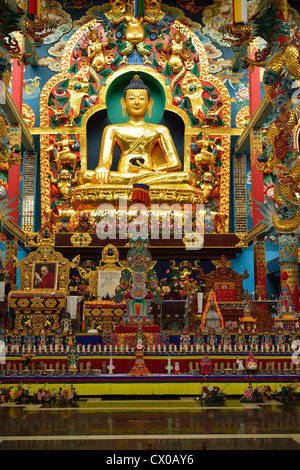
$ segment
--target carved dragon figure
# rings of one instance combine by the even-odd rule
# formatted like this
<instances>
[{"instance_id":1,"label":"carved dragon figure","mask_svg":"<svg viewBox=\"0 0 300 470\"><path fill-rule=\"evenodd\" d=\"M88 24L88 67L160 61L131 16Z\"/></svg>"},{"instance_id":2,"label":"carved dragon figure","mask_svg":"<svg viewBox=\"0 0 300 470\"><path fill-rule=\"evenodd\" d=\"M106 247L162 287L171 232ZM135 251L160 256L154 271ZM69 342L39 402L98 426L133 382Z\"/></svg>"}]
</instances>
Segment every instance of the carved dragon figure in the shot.
<instances>
[{"instance_id":1,"label":"carved dragon figure","mask_svg":"<svg viewBox=\"0 0 300 470\"><path fill-rule=\"evenodd\" d=\"M282 8L282 1L260 0L254 5L252 12L249 13L249 18L247 24L239 23L234 24L226 23L220 27L220 31L225 41L229 42L233 50L239 50L244 44L249 45L251 41L257 37L259 37L266 41L266 46L261 50L257 50L254 55L254 59L247 57L241 58L240 62L241 68L245 68L257 66L265 67L267 58L271 54L273 47L272 43L274 39L275 32L278 31L279 34L284 32L277 29L281 27L276 21Z\"/></svg>"},{"instance_id":2,"label":"carved dragon figure","mask_svg":"<svg viewBox=\"0 0 300 470\"><path fill-rule=\"evenodd\" d=\"M296 194L300 192L300 153L294 141L293 136L299 122L300 105L294 106L292 97L295 90L293 86L295 80L300 80L300 29L295 34L292 41L285 46L279 53L275 54L269 62L264 73L264 87L266 95L275 105L275 111L273 120L268 128L267 137L269 143L268 150L257 159L263 163L263 171L275 175L274 198L275 207L272 216L272 222L277 232L296 232L300 227L300 221L299 202Z\"/></svg>"},{"instance_id":3,"label":"carved dragon figure","mask_svg":"<svg viewBox=\"0 0 300 470\"><path fill-rule=\"evenodd\" d=\"M294 104L292 98L296 91L294 87L295 81L300 79L300 30L295 31L294 37L290 37L286 0L259 0L256 4L247 24L225 25L221 28L223 35L230 34L229 38L224 38L231 43L233 49L249 43L257 37L263 38L267 43L265 50L259 51L253 60L247 57L242 59L241 67L265 66L263 82L266 96L274 105L274 112L268 126L266 147L258 158L259 168L266 173L272 174L274 183L273 201L268 199L266 206L258 204L265 219L264 223L279 233L290 233L300 231L300 221L299 202L297 196L300 190L300 168L299 143L294 136L299 128L300 118L300 104Z\"/></svg>"},{"instance_id":4,"label":"carved dragon figure","mask_svg":"<svg viewBox=\"0 0 300 470\"><path fill-rule=\"evenodd\" d=\"M10 57L17 59L19 63L26 65L30 64L32 60L31 54L24 52L22 53L19 45L16 39L11 36L11 33L15 32L19 32L25 36L29 37L37 44L42 44L45 37L52 33L56 26L55 22L45 17L35 18L31 18L27 16L22 9L17 6L13 0L1 0L0 5L0 46L7 51Z\"/></svg>"}]
</instances>

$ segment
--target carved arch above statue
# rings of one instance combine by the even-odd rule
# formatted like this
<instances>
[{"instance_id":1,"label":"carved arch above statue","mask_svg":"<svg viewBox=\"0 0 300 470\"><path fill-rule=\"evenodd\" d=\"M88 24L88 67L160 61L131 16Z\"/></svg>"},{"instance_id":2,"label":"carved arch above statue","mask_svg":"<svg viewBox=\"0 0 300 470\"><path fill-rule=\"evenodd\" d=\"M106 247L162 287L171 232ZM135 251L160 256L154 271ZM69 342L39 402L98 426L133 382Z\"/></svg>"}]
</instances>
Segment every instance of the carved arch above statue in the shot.
<instances>
[{"instance_id":1,"label":"carved arch above statue","mask_svg":"<svg viewBox=\"0 0 300 470\"><path fill-rule=\"evenodd\" d=\"M158 84L163 91L165 99L165 110L180 116L184 124L184 154L182 158L184 169L191 168L200 178L205 168L201 160L198 166L194 156L199 152L204 132L208 131L211 136L211 145L221 150L215 150L218 161L215 171L217 175L218 189L211 198L215 211L229 214L230 148L230 137L224 131L224 127L231 128L231 103L229 93L223 82L209 73L209 62L204 48L199 38L188 28L176 20L170 25L156 34L154 39L147 37L145 42L151 52L147 57L150 63L141 63L141 58L135 63L120 64L124 43L119 38L120 29L114 26L108 30L99 20L93 20L77 30L66 45L61 64L62 71L50 79L43 88L40 100L40 126L46 131L41 133L41 200L42 214L52 206L65 211L70 210L71 191L76 185L76 173L87 167L87 145L86 128L90 118L100 110L106 109L107 94L111 86L129 72L139 72ZM173 51L168 49L176 36L180 39L187 58L182 60L182 67L171 62ZM95 56L89 56L89 45L100 41L97 66L93 66ZM218 137L219 145L215 146L215 142Z\"/></svg>"}]
</instances>

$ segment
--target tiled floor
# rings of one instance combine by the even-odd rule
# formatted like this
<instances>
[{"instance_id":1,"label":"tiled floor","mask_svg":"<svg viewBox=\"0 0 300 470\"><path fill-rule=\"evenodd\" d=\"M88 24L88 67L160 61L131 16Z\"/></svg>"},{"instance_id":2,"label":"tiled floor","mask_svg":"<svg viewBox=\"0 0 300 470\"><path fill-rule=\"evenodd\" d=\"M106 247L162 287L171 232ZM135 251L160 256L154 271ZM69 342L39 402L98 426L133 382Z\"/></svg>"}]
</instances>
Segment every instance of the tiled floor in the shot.
<instances>
[{"instance_id":1,"label":"tiled floor","mask_svg":"<svg viewBox=\"0 0 300 470\"><path fill-rule=\"evenodd\" d=\"M26 405L0 404L0 450L104 450L108 451L171 450L181 451L220 450L300 450L300 404L282 404L273 400L263 404L241 404L238 398L227 399L223 406L206 406L199 404L190 396L176 399L164 400L110 400L92 399L80 400L78 406L63 408L34 405Z\"/></svg>"}]
</instances>

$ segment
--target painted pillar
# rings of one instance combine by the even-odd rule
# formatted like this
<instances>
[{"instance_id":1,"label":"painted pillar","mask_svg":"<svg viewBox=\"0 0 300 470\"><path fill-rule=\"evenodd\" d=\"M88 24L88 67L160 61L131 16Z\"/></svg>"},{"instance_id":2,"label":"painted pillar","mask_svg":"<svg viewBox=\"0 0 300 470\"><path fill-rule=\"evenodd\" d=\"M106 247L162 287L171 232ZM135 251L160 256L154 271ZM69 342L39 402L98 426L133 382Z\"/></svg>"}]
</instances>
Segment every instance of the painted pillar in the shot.
<instances>
[{"instance_id":1,"label":"painted pillar","mask_svg":"<svg viewBox=\"0 0 300 470\"><path fill-rule=\"evenodd\" d=\"M15 165L9 168L8 175L8 197L10 201L15 197L14 201L12 202L10 206L16 209L10 214L17 226L18 225L19 211L19 203L20 169L20 165ZM14 59L12 69L12 76L11 91L13 100L21 115L22 110L23 92L23 81L24 67L23 65L19 65L16 59ZM14 140L9 142L14 145L18 145L21 149L21 132L18 126L12 126L12 140Z\"/></svg>"},{"instance_id":2,"label":"painted pillar","mask_svg":"<svg viewBox=\"0 0 300 470\"><path fill-rule=\"evenodd\" d=\"M279 264L280 268L281 290L279 301L281 303L281 307L285 307L286 311L290 306L294 313L299 311L299 284L298 261L298 236L295 234L279 234Z\"/></svg>"},{"instance_id":3,"label":"painted pillar","mask_svg":"<svg viewBox=\"0 0 300 470\"><path fill-rule=\"evenodd\" d=\"M254 266L255 282L256 280L255 287L255 300L267 300L266 281L266 272L265 249L265 244L264 239L256 239L253 245L254 247Z\"/></svg>"},{"instance_id":4,"label":"painted pillar","mask_svg":"<svg viewBox=\"0 0 300 470\"><path fill-rule=\"evenodd\" d=\"M261 214L257 206L256 201L263 204L263 172L257 170L257 157L262 151L262 136L261 131L256 131L253 129L250 135L250 152L251 164L252 186L252 201L253 223L253 227L259 224L259 219L261 218ZM259 67L255 67L253 71L249 66L249 97L250 119L256 111L261 101L261 94L260 89L261 85L260 76L260 71ZM249 49L249 57L253 58L258 48L258 40L254 40L253 43Z\"/></svg>"},{"instance_id":5,"label":"painted pillar","mask_svg":"<svg viewBox=\"0 0 300 470\"><path fill-rule=\"evenodd\" d=\"M252 212L253 228L260 223L261 215L256 202L263 203L263 172L257 170L257 157L262 153L262 134L260 130L252 129L250 136L250 157L251 169L252 191ZM255 296L255 300L265 300L267 291L265 256L265 250L264 241L257 239L254 243L254 274ZM253 71L249 66L249 97L250 119L256 111L261 101L261 94L260 90L261 84L259 67L255 67ZM258 40L254 40L252 45L249 48L249 57L253 58L255 53L258 48Z\"/></svg>"},{"instance_id":6,"label":"painted pillar","mask_svg":"<svg viewBox=\"0 0 300 470\"><path fill-rule=\"evenodd\" d=\"M20 200L19 196L20 186L20 165L13 165L8 171L8 199L10 200L14 199L10 205L10 207L15 209L10 214L14 223L19 227L19 212ZM13 101L21 115L22 111L23 89L23 78L24 66L19 64L14 58L12 66L11 92ZM6 237L5 260L5 266L10 274L10 282L11 290L17 289L16 268L13 262L14 257L17 257L18 245L17 238L11 237L10 239ZM10 145L19 148L21 153L21 142L22 136L20 127L16 124L11 126L10 135ZM20 42L24 40L21 35L16 35L16 39Z\"/></svg>"}]
</instances>

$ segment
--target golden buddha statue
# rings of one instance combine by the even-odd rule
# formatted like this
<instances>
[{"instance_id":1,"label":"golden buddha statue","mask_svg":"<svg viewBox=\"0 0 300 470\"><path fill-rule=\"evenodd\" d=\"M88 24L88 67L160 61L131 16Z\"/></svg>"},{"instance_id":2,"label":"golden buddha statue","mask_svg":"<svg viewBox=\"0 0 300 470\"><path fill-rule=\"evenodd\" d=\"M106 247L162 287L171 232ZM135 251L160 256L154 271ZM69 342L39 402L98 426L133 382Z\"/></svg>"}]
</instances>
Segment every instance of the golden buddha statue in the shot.
<instances>
[{"instance_id":1,"label":"golden buddha statue","mask_svg":"<svg viewBox=\"0 0 300 470\"><path fill-rule=\"evenodd\" d=\"M98 166L95 171L85 171L79 172L77 182L80 186L88 183L102 185L108 184L115 185L132 185L136 183L141 183L147 185L178 185L187 184L194 187L196 183L196 176L190 171L181 171L182 166L168 128L162 125L153 124L145 121L146 112L150 118L153 101L150 95L150 91L139 76L134 76L124 91L124 96L121 100L124 118L127 110L129 118L126 123L108 125L104 130L101 146ZM114 149L116 144L120 146L121 154L118 164L117 171L111 171Z\"/></svg>"}]
</instances>

